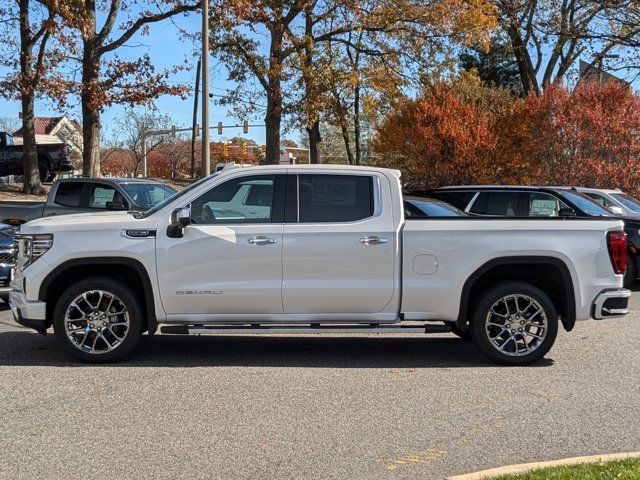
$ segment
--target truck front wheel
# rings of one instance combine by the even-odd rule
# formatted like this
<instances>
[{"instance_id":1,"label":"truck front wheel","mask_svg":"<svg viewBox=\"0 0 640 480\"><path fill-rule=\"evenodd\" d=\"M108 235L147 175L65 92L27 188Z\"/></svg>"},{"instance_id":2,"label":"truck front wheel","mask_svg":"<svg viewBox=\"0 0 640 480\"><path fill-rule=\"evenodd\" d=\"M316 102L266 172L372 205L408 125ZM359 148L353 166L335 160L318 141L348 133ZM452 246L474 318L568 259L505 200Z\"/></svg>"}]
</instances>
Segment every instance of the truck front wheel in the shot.
<instances>
[{"instance_id":1,"label":"truck front wheel","mask_svg":"<svg viewBox=\"0 0 640 480\"><path fill-rule=\"evenodd\" d=\"M476 346L488 357L497 363L507 365L525 365L537 361L549 351L555 341L558 328L558 315L553 303L543 291L532 285L522 282L503 282L483 293L482 297L475 310L471 323L471 335Z\"/></svg>"},{"instance_id":2,"label":"truck front wheel","mask_svg":"<svg viewBox=\"0 0 640 480\"><path fill-rule=\"evenodd\" d=\"M76 283L66 290L56 305L53 315L53 322L55 337L66 352L76 359L90 363L107 363L122 359L137 346L143 330L143 318L139 300L124 283L105 277L93 277Z\"/></svg>"}]
</instances>

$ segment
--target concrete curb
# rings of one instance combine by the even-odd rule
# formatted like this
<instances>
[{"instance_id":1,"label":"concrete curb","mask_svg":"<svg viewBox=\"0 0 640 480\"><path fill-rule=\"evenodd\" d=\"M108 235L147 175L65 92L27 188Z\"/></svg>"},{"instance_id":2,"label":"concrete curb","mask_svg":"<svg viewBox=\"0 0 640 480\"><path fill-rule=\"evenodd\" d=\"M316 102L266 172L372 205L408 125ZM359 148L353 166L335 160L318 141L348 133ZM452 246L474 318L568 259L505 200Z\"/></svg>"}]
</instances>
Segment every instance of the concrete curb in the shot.
<instances>
[{"instance_id":1,"label":"concrete curb","mask_svg":"<svg viewBox=\"0 0 640 480\"><path fill-rule=\"evenodd\" d=\"M499 467L467 474L445 477L446 480L479 480L502 475L513 475L525 473L531 470L557 466L565 466L621 460L629 458L640 458L640 451L638 452L626 452L609 454L586 456L576 457L550 461L521 464Z\"/></svg>"}]
</instances>

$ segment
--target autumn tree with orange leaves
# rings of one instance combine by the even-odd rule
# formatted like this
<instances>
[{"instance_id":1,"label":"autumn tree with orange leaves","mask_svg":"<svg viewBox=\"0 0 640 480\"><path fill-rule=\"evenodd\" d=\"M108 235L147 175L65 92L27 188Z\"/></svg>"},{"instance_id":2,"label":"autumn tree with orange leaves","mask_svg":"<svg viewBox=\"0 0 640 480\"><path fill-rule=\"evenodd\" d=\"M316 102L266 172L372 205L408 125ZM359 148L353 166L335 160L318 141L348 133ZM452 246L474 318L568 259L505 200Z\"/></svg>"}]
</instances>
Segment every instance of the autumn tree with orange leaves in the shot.
<instances>
[{"instance_id":1,"label":"autumn tree with orange leaves","mask_svg":"<svg viewBox=\"0 0 640 480\"><path fill-rule=\"evenodd\" d=\"M379 65L386 65L387 73L402 69L398 60L405 51L412 65L432 52L431 45L444 42L454 30L482 36L487 28L494 25L493 5L487 0L474 0L470 2L443 0L340 0L336 1L314 0L267 0L226 5L222 3L212 14L212 50L227 66L230 79L247 88L232 92L225 101L247 114L255 113L256 108L247 107L247 99L266 98L266 155L268 164L278 162L282 119L287 113L300 120L309 135L310 156L312 163L318 162L319 120L327 106L331 73L331 58L319 49L329 45L349 49L353 54L379 58ZM292 95L283 88L291 84L300 95ZM260 95L250 88L257 84ZM395 74L390 77L398 79L402 76ZM414 74L421 75L420 68Z\"/></svg>"},{"instance_id":2,"label":"autumn tree with orange leaves","mask_svg":"<svg viewBox=\"0 0 640 480\"><path fill-rule=\"evenodd\" d=\"M411 190L421 190L454 184L515 184L570 185L623 189L632 192L640 192L640 97L618 83L609 83L603 86L592 83L581 83L572 91L562 86L550 86L541 94L530 93L524 100L505 90L493 89L466 79L452 83L440 82L429 88L416 100L406 100L398 111L390 115L377 131L374 146L379 157L378 165L402 169L404 184Z\"/></svg>"},{"instance_id":3,"label":"autumn tree with orange leaves","mask_svg":"<svg viewBox=\"0 0 640 480\"><path fill-rule=\"evenodd\" d=\"M166 82L177 68L157 72L149 56L145 54L133 60L125 60L118 57L117 51L123 47L137 34L148 34L151 25L199 9L200 1L164 0L149 1L135 0L124 2L120 0L99 1L93 0L70 0L62 3L61 13L68 33L79 39L79 53L82 73L78 91L81 100L84 147L83 158L83 176L100 176L100 148L101 114L104 108L116 104L145 104L164 94L184 94L184 89Z\"/></svg>"}]
</instances>

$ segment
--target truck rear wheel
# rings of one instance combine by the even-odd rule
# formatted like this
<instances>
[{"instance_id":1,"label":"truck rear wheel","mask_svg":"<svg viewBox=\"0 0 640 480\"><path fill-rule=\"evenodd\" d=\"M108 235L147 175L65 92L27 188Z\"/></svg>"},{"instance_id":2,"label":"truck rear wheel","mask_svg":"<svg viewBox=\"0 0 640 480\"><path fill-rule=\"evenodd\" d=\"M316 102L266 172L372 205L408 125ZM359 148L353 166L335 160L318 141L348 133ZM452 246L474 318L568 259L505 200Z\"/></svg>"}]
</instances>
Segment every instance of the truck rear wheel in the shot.
<instances>
[{"instance_id":1,"label":"truck rear wheel","mask_svg":"<svg viewBox=\"0 0 640 480\"><path fill-rule=\"evenodd\" d=\"M47 182L50 176L50 170L48 166L44 163L39 163L38 166L40 180L42 183Z\"/></svg>"},{"instance_id":2,"label":"truck rear wheel","mask_svg":"<svg viewBox=\"0 0 640 480\"><path fill-rule=\"evenodd\" d=\"M76 359L90 363L107 363L122 359L137 346L143 330L143 318L139 300L124 283L105 277L93 277L76 283L66 290L57 303L53 315L53 322L55 337L66 352Z\"/></svg>"},{"instance_id":3,"label":"truck rear wheel","mask_svg":"<svg viewBox=\"0 0 640 480\"><path fill-rule=\"evenodd\" d=\"M475 310L471 323L471 335L476 346L488 357L497 363L507 365L527 365L540 359L549 351L556 339L558 327L558 314L550 298L540 289L524 282L503 282L483 293L482 297Z\"/></svg>"}]
</instances>

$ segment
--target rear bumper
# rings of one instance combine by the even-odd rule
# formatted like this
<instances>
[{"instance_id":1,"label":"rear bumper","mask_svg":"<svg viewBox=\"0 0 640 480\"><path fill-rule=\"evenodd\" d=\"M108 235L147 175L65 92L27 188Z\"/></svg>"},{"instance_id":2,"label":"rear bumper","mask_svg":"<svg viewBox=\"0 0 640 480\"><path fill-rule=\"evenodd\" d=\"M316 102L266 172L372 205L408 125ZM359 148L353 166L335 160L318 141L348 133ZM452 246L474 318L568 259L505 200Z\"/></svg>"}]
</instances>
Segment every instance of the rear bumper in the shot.
<instances>
[{"instance_id":1,"label":"rear bumper","mask_svg":"<svg viewBox=\"0 0 640 480\"><path fill-rule=\"evenodd\" d=\"M601 319L613 317L619 317L629 314L628 303L632 291L625 289L619 289L617 290L610 290L601 292L595 299L593 303L593 318L597 319Z\"/></svg>"},{"instance_id":2,"label":"rear bumper","mask_svg":"<svg viewBox=\"0 0 640 480\"><path fill-rule=\"evenodd\" d=\"M73 170L73 162L71 158L63 158L53 162L52 169L53 172L69 172Z\"/></svg>"},{"instance_id":3,"label":"rear bumper","mask_svg":"<svg viewBox=\"0 0 640 480\"><path fill-rule=\"evenodd\" d=\"M16 322L26 327L34 329L41 332L45 331L50 325L46 318L46 303L37 301L28 301L24 293L16 290L12 290L9 296L9 304Z\"/></svg>"}]
</instances>

